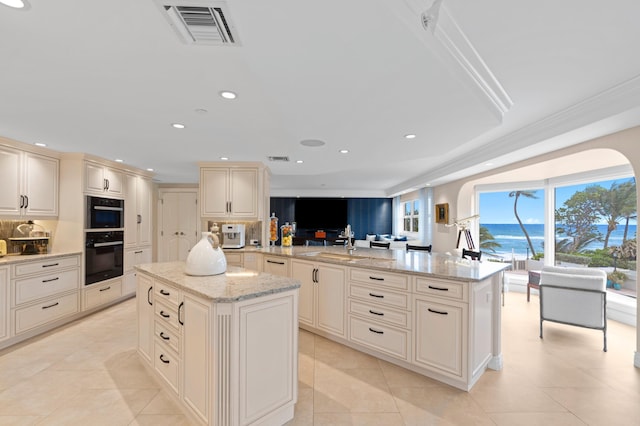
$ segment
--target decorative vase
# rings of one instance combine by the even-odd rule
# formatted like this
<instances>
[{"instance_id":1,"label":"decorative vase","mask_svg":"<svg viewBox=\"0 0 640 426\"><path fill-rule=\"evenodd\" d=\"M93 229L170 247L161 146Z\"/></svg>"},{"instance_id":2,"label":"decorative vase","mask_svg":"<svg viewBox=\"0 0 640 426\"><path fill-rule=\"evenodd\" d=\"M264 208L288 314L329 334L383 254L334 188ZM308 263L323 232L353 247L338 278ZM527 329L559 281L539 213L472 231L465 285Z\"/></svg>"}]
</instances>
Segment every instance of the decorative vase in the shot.
<instances>
[{"instance_id":1,"label":"decorative vase","mask_svg":"<svg viewBox=\"0 0 640 426\"><path fill-rule=\"evenodd\" d=\"M218 237L208 232L202 232L201 240L191 249L186 261L185 273L188 275L199 276L216 275L226 272L227 266L226 258L222 250L219 246Z\"/></svg>"},{"instance_id":2,"label":"decorative vase","mask_svg":"<svg viewBox=\"0 0 640 426\"><path fill-rule=\"evenodd\" d=\"M614 283L613 285L614 289L619 290L622 288L621 284L617 283Z\"/></svg>"}]
</instances>

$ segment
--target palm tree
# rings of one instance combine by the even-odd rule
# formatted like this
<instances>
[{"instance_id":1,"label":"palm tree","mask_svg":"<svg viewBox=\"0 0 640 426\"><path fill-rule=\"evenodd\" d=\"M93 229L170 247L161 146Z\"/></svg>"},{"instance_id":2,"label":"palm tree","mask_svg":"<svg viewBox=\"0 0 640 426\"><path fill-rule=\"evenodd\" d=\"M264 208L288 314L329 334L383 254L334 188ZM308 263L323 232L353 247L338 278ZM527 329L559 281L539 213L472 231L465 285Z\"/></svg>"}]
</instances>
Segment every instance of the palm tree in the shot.
<instances>
[{"instance_id":1,"label":"palm tree","mask_svg":"<svg viewBox=\"0 0 640 426\"><path fill-rule=\"evenodd\" d=\"M480 226L479 230L480 248L482 251L486 251L490 252L495 253L497 248L501 247L501 244L496 241L495 242L495 238L488 229L484 226Z\"/></svg>"},{"instance_id":2,"label":"palm tree","mask_svg":"<svg viewBox=\"0 0 640 426\"><path fill-rule=\"evenodd\" d=\"M530 238L527 231L518 214L517 209L517 205L519 197L522 196L528 198L537 199L536 191L513 191L509 193L509 197L515 197L514 204L514 214L524 234L530 249L533 257L535 257L536 253Z\"/></svg>"}]
</instances>

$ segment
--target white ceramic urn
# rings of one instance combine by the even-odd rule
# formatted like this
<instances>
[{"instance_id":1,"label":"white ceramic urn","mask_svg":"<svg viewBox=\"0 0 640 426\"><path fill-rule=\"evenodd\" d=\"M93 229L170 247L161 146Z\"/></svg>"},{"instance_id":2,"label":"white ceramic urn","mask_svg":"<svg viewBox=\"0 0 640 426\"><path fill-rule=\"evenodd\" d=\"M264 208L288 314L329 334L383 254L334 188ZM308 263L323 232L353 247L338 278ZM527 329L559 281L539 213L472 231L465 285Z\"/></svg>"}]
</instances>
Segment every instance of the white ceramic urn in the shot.
<instances>
[{"instance_id":1,"label":"white ceramic urn","mask_svg":"<svg viewBox=\"0 0 640 426\"><path fill-rule=\"evenodd\" d=\"M206 232L202 232L201 240L192 248L187 258L185 272L188 275L199 276L216 275L226 272L227 266L226 258L222 250L219 246L219 241L217 235Z\"/></svg>"}]
</instances>

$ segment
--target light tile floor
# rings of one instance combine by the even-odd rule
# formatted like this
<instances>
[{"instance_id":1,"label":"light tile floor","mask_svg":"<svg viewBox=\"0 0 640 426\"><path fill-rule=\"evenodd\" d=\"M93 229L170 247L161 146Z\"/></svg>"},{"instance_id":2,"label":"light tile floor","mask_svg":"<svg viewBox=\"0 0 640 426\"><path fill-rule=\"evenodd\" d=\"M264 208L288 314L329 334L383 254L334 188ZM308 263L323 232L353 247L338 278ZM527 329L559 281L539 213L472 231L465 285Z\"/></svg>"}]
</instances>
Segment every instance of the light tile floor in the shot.
<instances>
[{"instance_id":1,"label":"light tile floor","mask_svg":"<svg viewBox=\"0 0 640 426\"><path fill-rule=\"evenodd\" d=\"M545 340L538 339L538 298L527 303L525 294L508 293L503 311L503 339L504 369L499 372L488 370L470 392L463 392L304 331L300 332L299 359L299 396L294 420L288 425L360 425L364 426L425 425L640 425L640 369L634 368L635 328L609 321L609 352L602 352L602 332L545 322ZM135 351L136 339L135 300L127 301L37 338L0 352L0 425L188 425L185 417L144 370Z\"/></svg>"}]
</instances>

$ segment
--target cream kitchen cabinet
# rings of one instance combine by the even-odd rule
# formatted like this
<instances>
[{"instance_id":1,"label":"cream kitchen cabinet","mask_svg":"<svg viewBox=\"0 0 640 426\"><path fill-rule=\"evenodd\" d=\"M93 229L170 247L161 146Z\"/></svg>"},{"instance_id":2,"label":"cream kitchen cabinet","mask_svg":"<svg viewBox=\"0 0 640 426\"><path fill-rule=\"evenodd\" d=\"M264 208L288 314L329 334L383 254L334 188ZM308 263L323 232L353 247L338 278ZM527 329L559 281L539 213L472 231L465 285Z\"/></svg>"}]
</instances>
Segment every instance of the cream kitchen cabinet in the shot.
<instances>
[{"instance_id":1,"label":"cream kitchen cabinet","mask_svg":"<svg viewBox=\"0 0 640 426\"><path fill-rule=\"evenodd\" d=\"M0 215L18 217L54 217L58 215L59 169L59 159L2 146L0 150L0 179L2 186L0 193Z\"/></svg>"},{"instance_id":2,"label":"cream kitchen cabinet","mask_svg":"<svg viewBox=\"0 0 640 426\"><path fill-rule=\"evenodd\" d=\"M264 255L263 260L262 271L266 273L282 276L289 277L289 259L283 257L275 256Z\"/></svg>"},{"instance_id":3,"label":"cream kitchen cabinet","mask_svg":"<svg viewBox=\"0 0 640 426\"><path fill-rule=\"evenodd\" d=\"M145 275L136 276L137 280L137 295L136 299L138 322L138 351L143 358L150 364L153 357L154 327L154 283L153 279Z\"/></svg>"},{"instance_id":4,"label":"cream kitchen cabinet","mask_svg":"<svg viewBox=\"0 0 640 426\"><path fill-rule=\"evenodd\" d=\"M122 277L112 279L93 284L83 289L83 310L89 310L112 302L122 297L122 285L123 281Z\"/></svg>"},{"instance_id":5,"label":"cream kitchen cabinet","mask_svg":"<svg viewBox=\"0 0 640 426\"><path fill-rule=\"evenodd\" d=\"M10 311L9 306L9 267L0 267L0 342L10 337L9 314Z\"/></svg>"},{"instance_id":6,"label":"cream kitchen cabinet","mask_svg":"<svg viewBox=\"0 0 640 426\"><path fill-rule=\"evenodd\" d=\"M294 258L291 262L291 277L300 281L298 316L300 324L316 330L320 330L341 337L346 337L345 292L345 285L346 267L298 260Z\"/></svg>"},{"instance_id":7,"label":"cream kitchen cabinet","mask_svg":"<svg viewBox=\"0 0 640 426\"><path fill-rule=\"evenodd\" d=\"M259 206L262 195L260 174L262 170L257 167L200 167L200 185L201 217L215 218L257 219L262 217L262 210Z\"/></svg>"},{"instance_id":8,"label":"cream kitchen cabinet","mask_svg":"<svg viewBox=\"0 0 640 426\"><path fill-rule=\"evenodd\" d=\"M151 221L152 203L152 183L150 178L128 174L124 175L125 189L125 230L124 243L125 247L134 247L147 246L152 244L152 225Z\"/></svg>"},{"instance_id":9,"label":"cream kitchen cabinet","mask_svg":"<svg viewBox=\"0 0 640 426\"><path fill-rule=\"evenodd\" d=\"M121 196L123 192L124 173L121 171L96 162L89 161L85 161L85 192L100 195L105 195Z\"/></svg>"},{"instance_id":10,"label":"cream kitchen cabinet","mask_svg":"<svg viewBox=\"0 0 640 426\"><path fill-rule=\"evenodd\" d=\"M243 253L237 252L233 252L229 250L225 250L224 253L226 259L227 265L232 266L243 267Z\"/></svg>"},{"instance_id":11,"label":"cream kitchen cabinet","mask_svg":"<svg viewBox=\"0 0 640 426\"><path fill-rule=\"evenodd\" d=\"M152 249L150 245L146 247L125 249L124 254L124 271L122 287L122 296L127 296L135 293L136 289L136 273L134 267L144 263L150 263L152 260Z\"/></svg>"}]
</instances>

